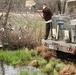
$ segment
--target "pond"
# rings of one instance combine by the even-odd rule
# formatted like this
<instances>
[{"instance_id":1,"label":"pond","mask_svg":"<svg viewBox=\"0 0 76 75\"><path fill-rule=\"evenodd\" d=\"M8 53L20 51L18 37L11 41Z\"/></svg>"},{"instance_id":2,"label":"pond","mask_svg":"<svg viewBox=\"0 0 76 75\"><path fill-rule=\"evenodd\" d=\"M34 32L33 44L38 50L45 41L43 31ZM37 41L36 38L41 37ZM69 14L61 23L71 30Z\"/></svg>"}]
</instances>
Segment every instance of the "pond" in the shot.
<instances>
[{"instance_id":1,"label":"pond","mask_svg":"<svg viewBox=\"0 0 76 75\"><path fill-rule=\"evenodd\" d=\"M25 75L34 75L35 72L35 75L40 75L41 71L40 70L36 68L31 66L26 66L28 67L24 66L19 66L21 67L17 66L19 67L15 67L8 65L4 64L0 64L0 75L22 75L27 74ZM28 74L25 73L27 72ZM23 74L23 72L24 72L24 73Z\"/></svg>"}]
</instances>

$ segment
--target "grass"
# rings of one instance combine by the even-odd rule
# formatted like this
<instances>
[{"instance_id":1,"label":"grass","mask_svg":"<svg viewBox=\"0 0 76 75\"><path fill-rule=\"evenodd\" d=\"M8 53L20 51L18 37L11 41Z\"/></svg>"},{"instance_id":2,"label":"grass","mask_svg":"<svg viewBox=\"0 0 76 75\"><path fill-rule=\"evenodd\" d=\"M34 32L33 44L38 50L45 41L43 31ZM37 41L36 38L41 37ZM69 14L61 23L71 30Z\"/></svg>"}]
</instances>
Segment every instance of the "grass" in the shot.
<instances>
[{"instance_id":1,"label":"grass","mask_svg":"<svg viewBox=\"0 0 76 75\"><path fill-rule=\"evenodd\" d=\"M34 50L32 49L30 50L26 48L25 49L15 50L17 51L12 51L4 50L6 51L0 50L0 61L3 61L4 63L14 65L14 66L19 65L28 65L29 62L33 60L38 60L41 67L46 64L47 64L47 61L45 59L38 55L36 55Z\"/></svg>"},{"instance_id":2,"label":"grass","mask_svg":"<svg viewBox=\"0 0 76 75\"><path fill-rule=\"evenodd\" d=\"M23 50L19 50L15 51L6 51L0 50L0 61L2 61L9 64L14 65L18 65L27 64L28 62L31 58L31 54L29 52L25 52L27 49Z\"/></svg>"},{"instance_id":3,"label":"grass","mask_svg":"<svg viewBox=\"0 0 76 75\"><path fill-rule=\"evenodd\" d=\"M28 66L28 62L29 63L33 60L38 60L39 62L40 68L47 64L47 61L43 58L38 55L34 54L36 55L33 55L33 49L30 50L26 48L24 49L22 49L14 51L9 51L7 50L3 51L5 50L0 50L0 62L1 60L4 64L5 63L9 65L18 66L25 66L23 65ZM29 73L28 69L24 69L24 70L20 72L20 75L28 75ZM34 75L38 75L38 74L37 70L33 70L32 74ZM44 75L43 71L42 74Z\"/></svg>"},{"instance_id":4,"label":"grass","mask_svg":"<svg viewBox=\"0 0 76 75\"><path fill-rule=\"evenodd\" d=\"M25 71L21 71L20 74L21 75L29 75L29 74L28 70L23 70ZM38 72L37 71L33 71L32 74L33 75L38 75Z\"/></svg>"},{"instance_id":5,"label":"grass","mask_svg":"<svg viewBox=\"0 0 76 75\"><path fill-rule=\"evenodd\" d=\"M7 64L15 66L29 66L27 65L32 66L32 65L28 65L32 62L33 65L36 65L36 64L40 66L36 67L39 68L39 70L35 70L37 69L33 70L32 75L38 75L40 69L40 73L42 75L49 75L46 73L49 73L51 75L55 75L59 73L60 69L62 69L64 67L65 68L67 64L66 64L59 59L55 58L51 58L48 63L43 57L42 57L36 54L35 55L35 50L32 49L30 50L26 48L24 49L20 49L15 51L11 51L5 50L6 51L0 50L0 61L1 61ZM29 74L29 70L27 68L25 69L19 73L21 74L19 75L28 75ZM33 66L35 67L37 66ZM53 73L55 74L52 74Z\"/></svg>"},{"instance_id":6,"label":"grass","mask_svg":"<svg viewBox=\"0 0 76 75\"><path fill-rule=\"evenodd\" d=\"M34 28L36 26L38 28L42 26L44 27L45 22L44 21L37 13L35 16L31 16L35 14L31 14L29 13L28 15L26 14L23 15L23 14L18 15L18 13L16 14L10 14L9 18L8 19L7 25L10 24L13 26L19 26L17 27L21 26L20 27L26 26L30 28Z\"/></svg>"},{"instance_id":7,"label":"grass","mask_svg":"<svg viewBox=\"0 0 76 75\"><path fill-rule=\"evenodd\" d=\"M28 70L27 69L25 70L20 72L20 75L28 75Z\"/></svg>"}]
</instances>

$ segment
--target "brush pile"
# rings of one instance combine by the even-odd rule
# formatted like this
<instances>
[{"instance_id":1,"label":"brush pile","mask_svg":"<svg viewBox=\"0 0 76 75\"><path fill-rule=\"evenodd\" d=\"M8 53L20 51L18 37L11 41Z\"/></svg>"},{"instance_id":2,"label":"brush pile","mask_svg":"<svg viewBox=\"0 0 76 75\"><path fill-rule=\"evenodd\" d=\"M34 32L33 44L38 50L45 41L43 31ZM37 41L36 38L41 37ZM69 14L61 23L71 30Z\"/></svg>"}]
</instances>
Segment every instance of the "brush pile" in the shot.
<instances>
[{"instance_id":1,"label":"brush pile","mask_svg":"<svg viewBox=\"0 0 76 75\"><path fill-rule=\"evenodd\" d=\"M36 53L41 56L48 61L50 60L50 58L56 55L56 52L53 50L48 49L43 46L40 46L36 48Z\"/></svg>"}]
</instances>

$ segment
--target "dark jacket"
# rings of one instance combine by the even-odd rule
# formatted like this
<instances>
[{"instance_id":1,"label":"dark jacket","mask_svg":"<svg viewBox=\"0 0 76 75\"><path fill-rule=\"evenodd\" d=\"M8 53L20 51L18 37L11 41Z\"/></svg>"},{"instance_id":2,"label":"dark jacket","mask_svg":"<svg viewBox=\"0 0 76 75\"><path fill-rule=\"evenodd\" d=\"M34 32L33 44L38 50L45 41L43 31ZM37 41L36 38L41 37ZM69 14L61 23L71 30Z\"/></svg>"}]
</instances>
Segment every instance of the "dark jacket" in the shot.
<instances>
[{"instance_id":1,"label":"dark jacket","mask_svg":"<svg viewBox=\"0 0 76 75\"><path fill-rule=\"evenodd\" d=\"M50 9L50 8L47 7L43 9L43 17L45 20L46 21L50 20L51 19L53 14L52 13Z\"/></svg>"}]
</instances>

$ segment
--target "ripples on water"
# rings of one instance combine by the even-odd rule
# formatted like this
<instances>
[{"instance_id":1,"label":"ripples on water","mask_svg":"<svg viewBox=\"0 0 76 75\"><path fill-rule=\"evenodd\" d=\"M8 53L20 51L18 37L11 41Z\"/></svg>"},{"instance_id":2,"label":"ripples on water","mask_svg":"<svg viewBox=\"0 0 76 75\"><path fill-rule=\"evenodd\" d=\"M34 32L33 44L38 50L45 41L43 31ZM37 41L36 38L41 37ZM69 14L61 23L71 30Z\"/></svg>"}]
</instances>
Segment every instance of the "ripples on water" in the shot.
<instances>
[{"instance_id":1,"label":"ripples on water","mask_svg":"<svg viewBox=\"0 0 76 75\"><path fill-rule=\"evenodd\" d=\"M4 71L5 73L4 74L2 73L3 71L0 65L0 75L20 75L21 70L22 71L25 71L27 68L28 72L28 75L33 75L33 71L36 71L37 73L37 75L40 75L41 72L40 69L36 69L35 67L30 66L24 67L26 66L18 67L14 68L13 66L9 66L4 64L3 67L4 67Z\"/></svg>"}]
</instances>

